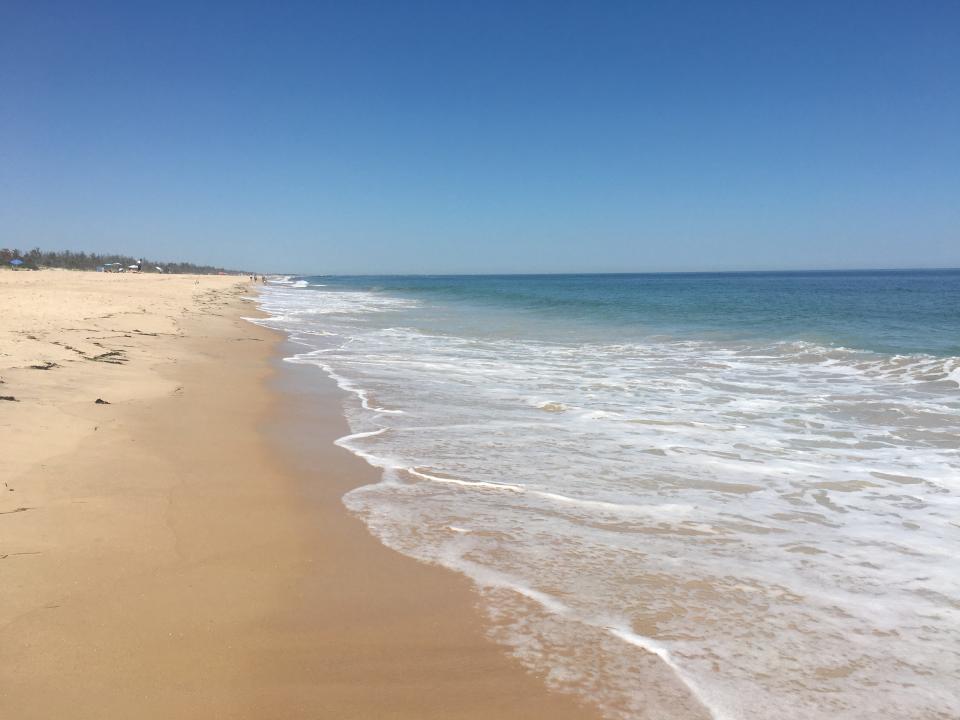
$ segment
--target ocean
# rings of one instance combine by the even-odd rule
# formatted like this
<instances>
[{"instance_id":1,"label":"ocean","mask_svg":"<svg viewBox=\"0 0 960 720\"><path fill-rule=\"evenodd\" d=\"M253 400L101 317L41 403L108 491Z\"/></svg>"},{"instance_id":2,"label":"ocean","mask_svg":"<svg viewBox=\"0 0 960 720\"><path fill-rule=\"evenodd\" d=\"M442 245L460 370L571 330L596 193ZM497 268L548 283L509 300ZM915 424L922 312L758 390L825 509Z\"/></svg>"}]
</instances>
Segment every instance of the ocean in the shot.
<instances>
[{"instance_id":1,"label":"ocean","mask_svg":"<svg viewBox=\"0 0 960 720\"><path fill-rule=\"evenodd\" d=\"M315 366L349 393L344 409L352 432L338 443L382 470L382 481L348 492L343 501L388 547L465 574L475 581L492 636L555 688L591 697L610 718L730 719L959 718L960 712L960 270L936 271L506 276L276 277L258 296L268 326L285 331L300 350L288 362Z\"/></svg>"}]
</instances>

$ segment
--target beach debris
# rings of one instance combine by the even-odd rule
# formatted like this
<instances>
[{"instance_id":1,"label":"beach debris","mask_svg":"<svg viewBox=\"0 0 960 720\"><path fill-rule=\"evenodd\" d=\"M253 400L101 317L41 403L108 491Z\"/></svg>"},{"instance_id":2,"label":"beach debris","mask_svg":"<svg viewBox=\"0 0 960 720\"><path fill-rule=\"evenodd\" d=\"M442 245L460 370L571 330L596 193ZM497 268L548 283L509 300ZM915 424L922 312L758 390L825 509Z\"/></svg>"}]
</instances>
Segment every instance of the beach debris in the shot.
<instances>
[{"instance_id":1,"label":"beach debris","mask_svg":"<svg viewBox=\"0 0 960 720\"><path fill-rule=\"evenodd\" d=\"M80 349L59 341L53 341L52 344L62 347L77 354L82 358L86 360L98 362L105 362L115 364L122 364L128 361L122 350L113 350L95 355L90 355ZM95 342L91 344L103 347L100 343Z\"/></svg>"},{"instance_id":2,"label":"beach debris","mask_svg":"<svg viewBox=\"0 0 960 720\"><path fill-rule=\"evenodd\" d=\"M0 396L0 400L16 402L20 402L13 396Z\"/></svg>"},{"instance_id":3,"label":"beach debris","mask_svg":"<svg viewBox=\"0 0 960 720\"><path fill-rule=\"evenodd\" d=\"M38 364L30 365L30 369L43 370L49 370L60 366L57 363L49 361Z\"/></svg>"},{"instance_id":4,"label":"beach debris","mask_svg":"<svg viewBox=\"0 0 960 720\"><path fill-rule=\"evenodd\" d=\"M0 515L7 514L12 514L16 513L23 512L33 509L32 507L19 507L12 510L6 511L0 511Z\"/></svg>"},{"instance_id":5,"label":"beach debris","mask_svg":"<svg viewBox=\"0 0 960 720\"><path fill-rule=\"evenodd\" d=\"M97 362L105 362L115 364L122 364L128 361L124 356L123 351L117 350L110 351L93 356L84 356L85 359Z\"/></svg>"},{"instance_id":6,"label":"beach debris","mask_svg":"<svg viewBox=\"0 0 960 720\"><path fill-rule=\"evenodd\" d=\"M111 404L111 403L101 398L97 398L95 401L95 404L102 405L107 405Z\"/></svg>"},{"instance_id":7,"label":"beach debris","mask_svg":"<svg viewBox=\"0 0 960 720\"><path fill-rule=\"evenodd\" d=\"M6 482L4 482L4 486L8 491L13 492L14 490L14 488L10 487L8 483Z\"/></svg>"}]
</instances>

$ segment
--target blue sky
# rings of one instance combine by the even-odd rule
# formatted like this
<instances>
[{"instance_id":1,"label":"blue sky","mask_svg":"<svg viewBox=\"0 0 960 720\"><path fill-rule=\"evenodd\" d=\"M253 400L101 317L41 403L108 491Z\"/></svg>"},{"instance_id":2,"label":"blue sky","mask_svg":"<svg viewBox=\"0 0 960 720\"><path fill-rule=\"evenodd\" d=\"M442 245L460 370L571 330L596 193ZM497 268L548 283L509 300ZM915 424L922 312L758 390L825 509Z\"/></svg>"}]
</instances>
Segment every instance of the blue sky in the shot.
<instances>
[{"instance_id":1,"label":"blue sky","mask_svg":"<svg viewBox=\"0 0 960 720\"><path fill-rule=\"evenodd\" d=\"M114 251L256 269L304 272L541 272L960 266L960 2L887 2L341 2L119 3L8 1L0 3L0 244Z\"/></svg>"}]
</instances>

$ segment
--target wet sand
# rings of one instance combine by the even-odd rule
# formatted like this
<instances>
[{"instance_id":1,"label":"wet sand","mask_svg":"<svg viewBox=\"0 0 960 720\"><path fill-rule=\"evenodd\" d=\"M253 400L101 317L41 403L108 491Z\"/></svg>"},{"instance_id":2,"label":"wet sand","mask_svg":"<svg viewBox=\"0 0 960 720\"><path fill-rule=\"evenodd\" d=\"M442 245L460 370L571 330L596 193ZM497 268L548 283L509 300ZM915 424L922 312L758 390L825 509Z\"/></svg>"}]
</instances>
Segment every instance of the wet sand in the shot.
<instances>
[{"instance_id":1,"label":"wet sand","mask_svg":"<svg viewBox=\"0 0 960 720\"><path fill-rule=\"evenodd\" d=\"M0 717L13 720L40 718L597 718L574 698L553 693L486 637L469 583L452 573L415 562L381 546L339 501L346 489L377 479L373 469L331 442L346 432L337 389L311 368L279 367L285 344L278 336L241 319L255 311L241 298L251 290L237 278L114 275L44 271L0 274L0 395L16 399L0 402L0 445L5 452L0 479Z\"/></svg>"}]
</instances>

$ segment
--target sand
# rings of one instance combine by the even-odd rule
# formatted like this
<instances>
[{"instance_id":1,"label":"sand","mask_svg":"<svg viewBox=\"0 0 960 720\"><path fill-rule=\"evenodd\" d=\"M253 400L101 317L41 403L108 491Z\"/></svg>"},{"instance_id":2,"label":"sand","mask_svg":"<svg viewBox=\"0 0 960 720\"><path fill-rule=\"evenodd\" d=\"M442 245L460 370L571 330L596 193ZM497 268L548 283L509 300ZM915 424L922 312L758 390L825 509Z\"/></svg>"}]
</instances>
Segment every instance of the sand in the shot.
<instances>
[{"instance_id":1,"label":"sand","mask_svg":"<svg viewBox=\"0 0 960 720\"><path fill-rule=\"evenodd\" d=\"M241 318L256 312L244 298L256 292L243 278L111 274L0 271L0 396L16 398L0 402L0 717L9 720L41 718L598 718L573 697L555 694L487 638L468 581L443 569L420 564L382 547L339 500L350 487L377 480L373 468L331 444L345 429L338 390L303 368L280 367L284 339Z\"/></svg>"}]
</instances>

